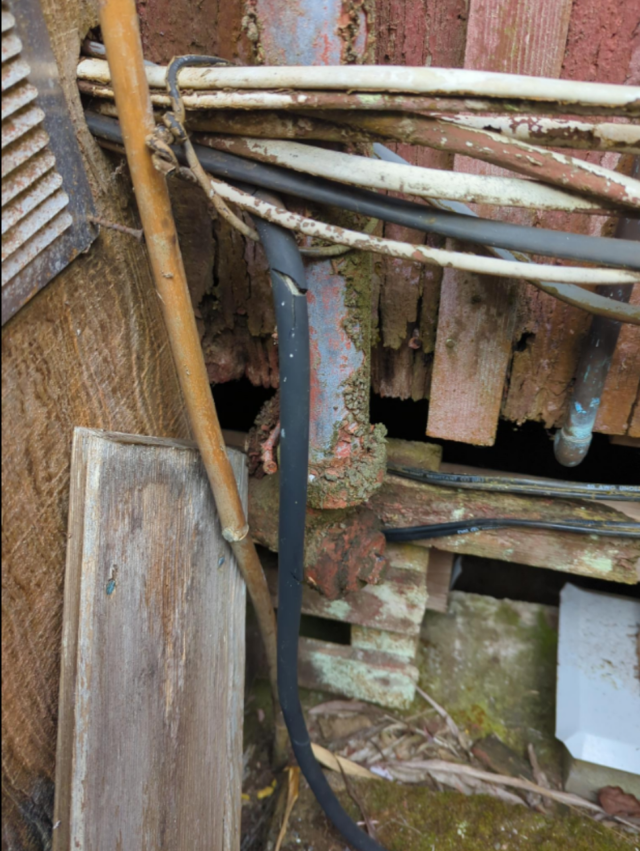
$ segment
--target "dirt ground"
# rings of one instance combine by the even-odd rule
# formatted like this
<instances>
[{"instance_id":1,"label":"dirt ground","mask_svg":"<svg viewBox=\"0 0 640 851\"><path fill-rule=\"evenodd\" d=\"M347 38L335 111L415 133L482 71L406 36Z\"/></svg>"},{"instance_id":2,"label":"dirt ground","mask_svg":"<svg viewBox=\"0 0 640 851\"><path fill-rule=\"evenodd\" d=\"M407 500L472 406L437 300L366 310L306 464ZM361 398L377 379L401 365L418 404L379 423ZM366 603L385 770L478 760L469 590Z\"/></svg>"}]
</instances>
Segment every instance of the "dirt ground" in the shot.
<instances>
[{"instance_id":1,"label":"dirt ground","mask_svg":"<svg viewBox=\"0 0 640 851\"><path fill-rule=\"evenodd\" d=\"M424 760L438 760L547 783L552 790L562 790L562 749L554 737L557 618L556 608L453 592L448 614L428 613L421 634L419 687L443 708L445 719L419 692L410 708L401 713L319 692L303 691L301 697L312 741L356 763L366 765L385 776L373 780L347 776L348 789L341 773L326 771L329 780L348 813L366 829L368 824L388 851L606 851L640 849L640 831L588 811L502 785L423 770ZM255 677L248 690L245 707L245 770L243 788L243 826L241 851L275 851L290 793L288 772L273 773L269 759L272 725L270 693L265 681ZM348 847L325 818L303 778L299 780L299 794L287 821L279 851L344 851ZM531 748L536 768L531 765Z\"/></svg>"}]
</instances>

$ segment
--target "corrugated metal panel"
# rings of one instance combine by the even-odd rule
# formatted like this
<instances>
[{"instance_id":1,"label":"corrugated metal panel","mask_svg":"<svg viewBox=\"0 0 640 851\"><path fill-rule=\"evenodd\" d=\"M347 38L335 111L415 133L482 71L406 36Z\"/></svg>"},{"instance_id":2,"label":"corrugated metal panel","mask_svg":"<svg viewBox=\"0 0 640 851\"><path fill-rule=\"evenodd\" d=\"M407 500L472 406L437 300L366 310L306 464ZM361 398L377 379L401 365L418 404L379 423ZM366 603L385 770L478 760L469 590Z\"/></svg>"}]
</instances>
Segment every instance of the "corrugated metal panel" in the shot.
<instances>
[{"instance_id":1,"label":"corrugated metal panel","mask_svg":"<svg viewBox=\"0 0 640 851\"><path fill-rule=\"evenodd\" d=\"M2 316L3 323L90 243L95 233L86 218L94 209L63 96L57 80L57 67L51 53L46 27L37 0L23 0L11 13L3 4L2 15Z\"/></svg>"}]
</instances>

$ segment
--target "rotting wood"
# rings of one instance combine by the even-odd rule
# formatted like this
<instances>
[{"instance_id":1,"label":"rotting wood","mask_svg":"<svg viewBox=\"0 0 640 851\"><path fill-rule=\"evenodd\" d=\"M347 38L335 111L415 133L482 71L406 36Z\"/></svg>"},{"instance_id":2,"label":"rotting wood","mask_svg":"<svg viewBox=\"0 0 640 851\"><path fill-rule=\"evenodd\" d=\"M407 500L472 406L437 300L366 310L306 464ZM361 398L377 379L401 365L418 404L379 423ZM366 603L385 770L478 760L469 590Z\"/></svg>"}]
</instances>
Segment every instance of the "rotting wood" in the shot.
<instances>
[{"instance_id":1,"label":"rotting wood","mask_svg":"<svg viewBox=\"0 0 640 851\"><path fill-rule=\"evenodd\" d=\"M369 627L365 627L351 624L351 646L358 649L373 650L391 654L403 657L412 662L416 659L419 645L419 636L405 635ZM431 557L435 551L433 549L429 552Z\"/></svg>"},{"instance_id":2,"label":"rotting wood","mask_svg":"<svg viewBox=\"0 0 640 851\"><path fill-rule=\"evenodd\" d=\"M418 674L417 668L395 654L356 648L302 637L299 647L299 682L304 687L324 690L397 708L407 708L413 700Z\"/></svg>"},{"instance_id":3,"label":"rotting wood","mask_svg":"<svg viewBox=\"0 0 640 851\"><path fill-rule=\"evenodd\" d=\"M428 596L426 609L445 613L448 608L448 601L455 558L454 554L432 547L430 550L429 565L427 577L427 590Z\"/></svg>"},{"instance_id":4,"label":"rotting wood","mask_svg":"<svg viewBox=\"0 0 640 851\"><path fill-rule=\"evenodd\" d=\"M516 318L517 288L513 283L445 270L440 307L427 430L427 435L485 445L493 445L500 413L504 384L511 355ZM465 55L465 67L554 76L560 72L572 0L562 0L559 10L555 0L540 3L530 0L515 7L509 0L473 0L470 7L469 35ZM457 156L456 170L478 174L505 174L496 166ZM522 224L530 221L530 216L521 212L494 210L491 214ZM511 49L514 43L521 45L518 51Z\"/></svg>"},{"instance_id":5,"label":"rotting wood","mask_svg":"<svg viewBox=\"0 0 640 851\"><path fill-rule=\"evenodd\" d=\"M306 581L321 588L329 600L335 600L343 593L357 590L365 583L378 584L386 567L385 543L377 517L367 508L359 506L349 509L321 510L307 509L304 564ZM274 552L278 550L279 474L274 474L260 479L250 478L249 522L254 541Z\"/></svg>"},{"instance_id":6,"label":"rotting wood","mask_svg":"<svg viewBox=\"0 0 640 851\"><path fill-rule=\"evenodd\" d=\"M526 287L520 293L519 316L514 338L517 342L510 370L510 377L506 390L502 416L519 423L529 420L541 421L547 429L560 425L565 417L567 397L578 360L583 335L588 327L589 320L584 315ZM633 4L618 3L614 0L574 0L561 75L565 78L639 84L640 78L634 57L637 50L637 14ZM541 225L597 235L610 235L606 220L588 222L584 217L549 214L542 218ZM586 157L593 162L606 163L609 168L631 169L627 157L619 162L615 154L592 153ZM614 415L615 430L624 433L623 424L628 413L628 403L623 392L620 409ZM617 405L614 398L608 397L605 410L612 413ZM594 430L601 431L604 423L604 411ZM620 336L623 342L626 332Z\"/></svg>"},{"instance_id":7,"label":"rotting wood","mask_svg":"<svg viewBox=\"0 0 640 851\"><path fill-rule=\"evenodd\" d=\"M245 588L230 546L223 538L208 480L196 448L176 441L76 429L73 448L63 638L54 843L55 851L111 847L235 851L239 844L242 761L242 720ZM246 459L241 453L229 452L243 501L247 496Z\"/></svg>"},{"instance_id":8,"label":"rotting wood","mask_svg":"<svg viewBox=\"0 0 640 851\"><path fill-rule=\"evenodd\" d=\"M604 387L594 429L596 431L612 434L623 434L628 431L635 401L640 389L640 328L622 325L618 341ZM633 288L630 303L640 304L640 283Z\"/></svg>"},{"instance_id":9,"label":"rotting wood","mask_svg":"<svg viewBox=\"0 0 640 851\"><path fill-rule=\"evenodd\" d=\"M409 544L394 544L388 546L386 553L389 561L389 566L380 584L368 584L357 590L332 600L320 594L307 585L303 589L302 610L304 614L373 628L389 633L397 633L407 636L418 636L427 603L427 594L429 551ZM275 607L277 607L277 570L274 559L272 564L265 569Z\"/></svg>"},{"instance_id":10,"label":"rotting wood","mask_svg":"<svg viewBox=\"0 0 640 851\"><path fill-rule=\"evenodd\" d=\"M485 476L509 477L513 474L507 472L486 468L479 468L461 464L451 463L443 463L440 468L440 472L470 475ZM615 498L604 500L598 500L597 504L611 507L621 514L626 515L632 519L640 521L640 504L632 501L615 500ZM546 484L553 488L554 479L538 476L526 475L527 479Z\"/></svg>"},{"instance_id":11,"label":"rotting wood","mask_svg":"<svg viewBox=\"0 0 640 851\"><path fill-rule=\"evenodd\" d=\"M379 492L369 500L368 505L381 519L386 527L403 527L483 517L519 517L554 520L564 519L625 520L627 516L612 508L571 500L548 499L472 491L459 491L420 484L388 475ZM640 564L640 542L632 539L600 538L596 536L533 530L502 529L489 532L484 531L438 539L435 543L438 549L456 553L465 553L631 584L636 583ZM431 541L415 541L418 546L431 546Z\"/></svg>"}]
</instances>

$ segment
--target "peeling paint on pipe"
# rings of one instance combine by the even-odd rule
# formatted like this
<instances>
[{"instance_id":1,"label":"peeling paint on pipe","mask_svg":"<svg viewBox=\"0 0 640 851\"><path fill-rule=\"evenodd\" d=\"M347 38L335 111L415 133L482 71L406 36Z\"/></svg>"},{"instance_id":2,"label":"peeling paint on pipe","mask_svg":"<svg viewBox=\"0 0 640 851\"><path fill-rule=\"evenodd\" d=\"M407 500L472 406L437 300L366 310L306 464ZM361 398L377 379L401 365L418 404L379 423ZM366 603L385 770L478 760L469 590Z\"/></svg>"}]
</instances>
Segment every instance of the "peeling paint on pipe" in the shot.
<instances>
[{"instance_id":1,"label":"peeling paint on pipe","mask_svg":"<svg viewBox=\"0 0 640 851\"><path fill-rule=\"evenodd\" d=\"M381 484L386 464L384 436L369 423L371 258L355 254L339 261L309 259L305 264L308 292L311 356L311 400L309 478L308 498L311 506L324 509L342 509L363 503ZM257 8L261 58L271 65L327 66L364 59L367 47L367 18L364 4L349 16L341 0L301 0L293 6L286 0L261 0Z\"/></svg>"}]
</instances>

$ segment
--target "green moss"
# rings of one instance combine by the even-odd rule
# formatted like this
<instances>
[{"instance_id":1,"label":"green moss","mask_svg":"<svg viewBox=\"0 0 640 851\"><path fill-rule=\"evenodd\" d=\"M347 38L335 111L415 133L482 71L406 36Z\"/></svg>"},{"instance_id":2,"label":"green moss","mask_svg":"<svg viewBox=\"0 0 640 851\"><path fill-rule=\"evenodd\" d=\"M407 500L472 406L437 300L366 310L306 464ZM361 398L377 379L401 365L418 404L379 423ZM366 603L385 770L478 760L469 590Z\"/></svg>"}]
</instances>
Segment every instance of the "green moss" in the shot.
<instances>
[{"instance_id":1,"label":"green moss","mask_svg":"<svg viewBox=\"0 0 640 851\"><path fill-rule=\"evenodd\" d=\"M408 787L396 783L358 782L358 796L362 798L370 818L377 820L379 839L389 851L502 851L594 851L617 851L634 848L634 840L573 812L563 816L547 816L536 813L523 806L512 805L487 796L467 796L454 792L434 792L424 787Z\"/></svg>"},{"instance_id":2,"label":"green moss","mask_svg":"<svg viewBox=\"0 0 640 851\"><path fill-rule=\"evenodd\" d=\"M449 615L427 612L423 631L419 661L422 686L449 711L457 722L473 740L493 733L520 755L525 756L527 744L532 743L543 766L552 777L559 778L561 773L561 748L554 735L557 633L555 622L558 612L550 607L452 592ZM415 702L411 711L418 711Z\"/></svg>"}]
</instances>

